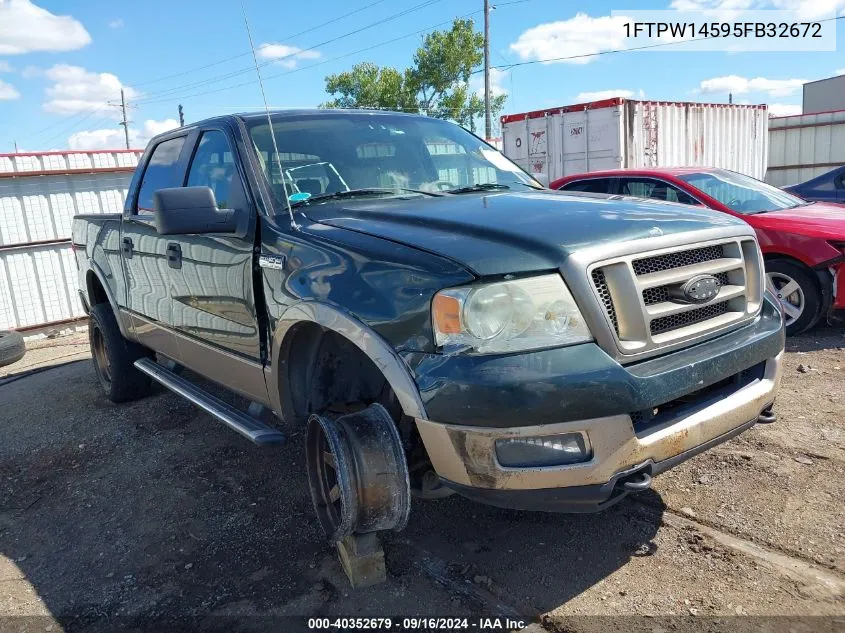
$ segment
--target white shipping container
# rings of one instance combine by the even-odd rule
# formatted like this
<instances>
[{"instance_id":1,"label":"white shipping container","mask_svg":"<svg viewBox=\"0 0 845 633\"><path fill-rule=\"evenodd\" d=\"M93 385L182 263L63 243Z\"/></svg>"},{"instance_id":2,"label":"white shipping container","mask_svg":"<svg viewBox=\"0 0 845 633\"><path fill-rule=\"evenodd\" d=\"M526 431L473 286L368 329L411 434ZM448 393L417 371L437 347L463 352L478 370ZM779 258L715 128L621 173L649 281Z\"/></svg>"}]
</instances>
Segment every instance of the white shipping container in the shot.
<instances>
[{"instance_id":1,"label":"white shipping container","mask_svg":"<svg viewBox=\"0 0 845 633\"><path fill-rule=\"evenodd\" d=\"M644 101L613 98L600 101L505 116L501 118L504 154L546 184L567 175L608 169L683 166L706 166L726 168L758 178L765 176L768 145L768 116L766 106Z\"/></svg>"},{"instance_id":2,"label":"white shipping container","mask_svg":"<svg viewBox=\"0 0 845 633\"><path fill-rule=\"evenodd\" d=\"M780 187L803 182L845 164L845 110L830 112L774 118L769 122L769 151L768 170L765 178L768 183Z\"/></svg>"}]
</instances>

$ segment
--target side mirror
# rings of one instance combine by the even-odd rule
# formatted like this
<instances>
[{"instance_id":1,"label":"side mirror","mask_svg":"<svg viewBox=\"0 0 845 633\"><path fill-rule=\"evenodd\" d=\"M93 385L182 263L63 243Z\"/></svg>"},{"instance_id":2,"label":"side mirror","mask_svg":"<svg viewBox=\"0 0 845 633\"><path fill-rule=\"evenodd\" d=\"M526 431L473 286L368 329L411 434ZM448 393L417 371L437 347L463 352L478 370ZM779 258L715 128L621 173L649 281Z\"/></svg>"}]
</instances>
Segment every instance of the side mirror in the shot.
<instances>
[{"instance_id":1,"label":"side mirror","mask_svg":"<svg viewBox=\"0 0 845 633\"><path fill-rule=\"evenodd\" d=\"M218 209L214 194L211 188L202 186L160 189L154 193L154 219L157 232L162 235L217 233L238 233L246 213L242 210L230 209Z\"/></svg>"}]
</instances>

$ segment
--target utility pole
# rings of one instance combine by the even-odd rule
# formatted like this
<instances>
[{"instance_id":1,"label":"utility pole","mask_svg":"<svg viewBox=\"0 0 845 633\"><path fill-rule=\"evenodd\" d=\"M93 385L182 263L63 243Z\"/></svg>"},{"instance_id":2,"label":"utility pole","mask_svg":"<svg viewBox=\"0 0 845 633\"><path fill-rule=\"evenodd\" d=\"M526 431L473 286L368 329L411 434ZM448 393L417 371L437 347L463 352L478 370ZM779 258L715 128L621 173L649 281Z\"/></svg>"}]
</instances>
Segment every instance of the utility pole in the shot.
<instances>
[{"instance_id":1,"label":"utility pole","mask_svg":"<svg viewBox=\"0 0 845 633\"><path fill-rule=\"evenodd\" d=\"M729 93L729 104L732 104L733 102L733 98L732 93Z\"/></svg>"},{"instance_id":2,"label":"utility pole","mask_svg":"<svg viewBox=\"0 0 845 633\"><path fill-rule=\"evenodd\" d=\"M178 111L180 128L184 126L184 120L183 107L180 103L178 106Z\"/></svg>"},{"instance_id":3,"label":"utility pole","mask_svg":"<svg viewBox=\"0 0 845 633\"><path fill-rule=\"evenodd\" d=\"M121 87L121 99L122 121L120 124L124 127L126 149L130 149L129 137L128 132L128 124L126 112L126 105L125 100L124 91Z\"/></svg>"},{"instance_id":4,"label":"utility pole","mask_svg":"<svg viewBox=\"0 0 845 633\"><path fill-rule=\"evenodd\" d=\"M492 129L490 100L490 56L489 33L489 27L490 9L489 0L484 0L484 96L485 118L485 138L489 140L492 136Z\"/></svg>"}]
</instances>

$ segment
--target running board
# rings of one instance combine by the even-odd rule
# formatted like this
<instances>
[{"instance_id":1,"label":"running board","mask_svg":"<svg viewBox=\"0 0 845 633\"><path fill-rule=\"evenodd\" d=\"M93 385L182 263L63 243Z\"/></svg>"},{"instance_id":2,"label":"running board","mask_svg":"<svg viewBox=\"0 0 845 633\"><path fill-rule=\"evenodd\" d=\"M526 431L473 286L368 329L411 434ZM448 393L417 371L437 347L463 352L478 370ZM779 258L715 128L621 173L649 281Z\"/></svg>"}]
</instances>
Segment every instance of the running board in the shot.
<instances>
[{"instance_id":1,"label":"running board","mask_svg":"<svg viewBox=\"0 0 845 633\"><path fill-rule=\"evenodd\" d=\"M285 435L280 431L269 426L212 395L184 378L171 371L149 358L143 358L133 362L136 368L165 387L199 407L233 430L242 435L257 445L280 444L285 442Z\"/></svg>"}]
</instances>

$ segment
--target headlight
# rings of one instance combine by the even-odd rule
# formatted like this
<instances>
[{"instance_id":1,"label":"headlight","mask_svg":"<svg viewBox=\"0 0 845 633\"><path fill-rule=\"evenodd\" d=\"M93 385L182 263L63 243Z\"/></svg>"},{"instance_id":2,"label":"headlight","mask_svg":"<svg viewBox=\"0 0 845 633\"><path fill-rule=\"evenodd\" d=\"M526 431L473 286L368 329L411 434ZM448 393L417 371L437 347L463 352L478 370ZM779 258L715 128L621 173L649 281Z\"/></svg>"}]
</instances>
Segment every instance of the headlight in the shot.
<instances>
[{"instance_id":1,"label":"headlight","mask_svg":"<svg viewBox=\"0 0 845 633\"><path fill-rule=\"evenodd\" d=\"M481 353L497 353L527 350L587 342L592 338L580 312L562 278L557 274L449 289L436 293L432 305L432 318L437 346L467 347Z\"/></svg>"}]
</instances>

